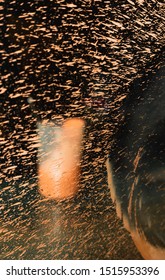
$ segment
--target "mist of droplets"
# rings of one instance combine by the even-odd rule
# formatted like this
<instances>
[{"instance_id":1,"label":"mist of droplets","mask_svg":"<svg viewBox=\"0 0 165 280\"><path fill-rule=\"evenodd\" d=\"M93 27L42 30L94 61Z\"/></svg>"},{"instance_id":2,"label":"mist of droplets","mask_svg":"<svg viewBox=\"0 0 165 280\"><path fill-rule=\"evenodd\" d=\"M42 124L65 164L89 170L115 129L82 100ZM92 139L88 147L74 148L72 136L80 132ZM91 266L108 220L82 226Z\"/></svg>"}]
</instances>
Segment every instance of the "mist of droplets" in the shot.
<instances>
[{"instance_id":1,"label":"mist of droplets","mask_svg":"<svg viewBox=\"0 0 165 280\"><path fill-rule=\"evenodd\" d=\"M153 62L159 54L164 43L164 10L163 1L127 1L75 0L41 1L1 0L0 5L0 26L2 31L0 44L1 64L0 99L1 107L0 111L1 121L0 140L1 146L0 180L1 186L0 190L1 250L1 258L8 259L21 258L39 259L50 258L110 259L121 258L126 259L139 257L130 240L128 235L116 218L109 194L105 162L115 132L123 117L121 106L129 91L129 85L136 79L152 68ZM83 118L86 123L82 151L80 189L76 197L69 201L62 202L48 201L39 194L37 182L37 164L38 138L37 123L45 119L57 122L74 116Z\"/></svg>"}]
</instances>

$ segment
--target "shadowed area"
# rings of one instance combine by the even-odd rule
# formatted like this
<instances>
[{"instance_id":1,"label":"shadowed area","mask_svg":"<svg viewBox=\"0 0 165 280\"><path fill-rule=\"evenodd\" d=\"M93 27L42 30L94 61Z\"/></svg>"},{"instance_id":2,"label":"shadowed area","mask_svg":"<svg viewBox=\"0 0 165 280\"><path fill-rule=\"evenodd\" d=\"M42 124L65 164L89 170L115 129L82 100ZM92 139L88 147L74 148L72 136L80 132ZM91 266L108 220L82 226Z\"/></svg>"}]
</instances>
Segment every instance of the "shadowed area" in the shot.
<instances>
[{"instance_id":1,"label":"shadowed area","mask_svg":"<svg viewBox=\"0 0 165 280\"><path fill-rule=\"evenodd\" d=\"M164 55L162 52L162 59L159 67L150 76L147 83L141 81L132 88L133 91L124 104L126 115L123 123L116 138L115 144L112 148L112 153L110 153L110 162L108 166L108 171L109 185L111 189L112 199L116 202L117 210L121 219L123 218L126 227L131 233L134 238L137 242L143 256L148 259L165 259L165 182L164 178L165 168L165 145L164 141L165 131L165 115L164 111L165 103L165 74ZM149 248L151 246L154 248Z\"/></svg>"}]
</instances>

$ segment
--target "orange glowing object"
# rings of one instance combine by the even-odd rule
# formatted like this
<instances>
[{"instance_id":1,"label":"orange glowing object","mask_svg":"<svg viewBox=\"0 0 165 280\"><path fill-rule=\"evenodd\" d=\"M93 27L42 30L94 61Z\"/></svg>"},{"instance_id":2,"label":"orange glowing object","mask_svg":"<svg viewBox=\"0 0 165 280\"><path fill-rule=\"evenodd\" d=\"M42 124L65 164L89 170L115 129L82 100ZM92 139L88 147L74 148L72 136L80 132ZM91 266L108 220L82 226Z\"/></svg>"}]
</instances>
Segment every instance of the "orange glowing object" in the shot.
<instances>
[{"instance_id":1,"label":"orange glowing object","mask_svg":"<svg viewBox=\"0 0 165 280\"><path fill-rule=\"evenodd\" d=\"M39 185L40 193L46 197L59 200L65 199L71 197L75 195L78 189L78 185L80 172L80 167L81 145L83 135L84 123L83 119L76 118L65 120L65 122L61 127L48 123L39 125L39 131L41 142L41 148L39 152L39 164L38 173Z\"/></svg>"}]
</instances>

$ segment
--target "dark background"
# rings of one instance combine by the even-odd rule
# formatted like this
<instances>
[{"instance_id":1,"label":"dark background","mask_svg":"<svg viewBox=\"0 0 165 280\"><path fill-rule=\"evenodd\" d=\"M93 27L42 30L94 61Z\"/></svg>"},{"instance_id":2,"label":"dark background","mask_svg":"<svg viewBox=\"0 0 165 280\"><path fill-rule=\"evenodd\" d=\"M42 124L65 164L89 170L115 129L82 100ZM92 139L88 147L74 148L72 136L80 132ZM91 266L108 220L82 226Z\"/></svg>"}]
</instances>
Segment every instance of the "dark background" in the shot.
<instances>
[{"instance_id":1,"label":"dark background","mask_svg":"<svg viewBox=\"0 0 165 280\"><path fill-rule=\"evenodd\" d=\"M137 252L128 234L123 228L121 223L117 218L110 198L105 165L106 157L110 150L116 131L123 119L122 103L129 93L131 84L136 81L137 85L147 78L148 72L152 71L160 61L164 38L163 1L144 1L143 5L136 1L59 1L7 1L1 1L0 19L1 33L0 52L1 56L1 87L0 102L1 132L0 200L1 238L1 259L137 259L141 258ZM86 122L82 154L82 171L80 181L80 189L75 198L64 202L49 201L39 195L37 183L37 150L36 146L37 126L37 121L44 119L56 120L60 115L64 119L75 116L84 118ZM28 102L29 96L35 101L32 109ZM92 106L88 106L87 99L92 102Z\"/></svg>"}]
</instances>

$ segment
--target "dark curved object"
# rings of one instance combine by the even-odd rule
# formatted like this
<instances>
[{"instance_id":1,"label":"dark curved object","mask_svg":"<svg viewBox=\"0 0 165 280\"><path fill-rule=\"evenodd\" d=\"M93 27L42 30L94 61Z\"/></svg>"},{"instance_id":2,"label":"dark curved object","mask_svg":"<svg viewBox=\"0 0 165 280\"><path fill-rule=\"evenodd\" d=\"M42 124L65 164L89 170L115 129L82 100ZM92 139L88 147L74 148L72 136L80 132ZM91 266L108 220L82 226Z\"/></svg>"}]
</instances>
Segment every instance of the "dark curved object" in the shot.
<instances>
[{"instance_id":1,"label":"dark curved object","mask_svg":"<svg viewBox=\"0 0 165 280\"><path fill-rule=\"evenodd\" d=\"M125 227L129 230L136 245L144 258L149 259L165 259L165 64L163 63L152 73L144 79L136 80L131 88L131 94L124 104L125 114L125 119L117 134L116 139L107 161L108 179L111 192L111 196L116 205L118 215L124 222Z\"/></svg>"}]
</instances>

